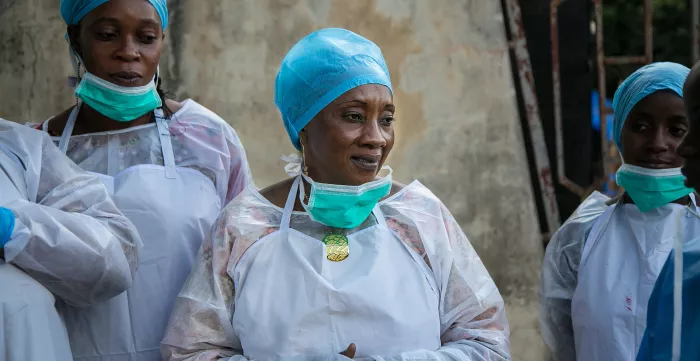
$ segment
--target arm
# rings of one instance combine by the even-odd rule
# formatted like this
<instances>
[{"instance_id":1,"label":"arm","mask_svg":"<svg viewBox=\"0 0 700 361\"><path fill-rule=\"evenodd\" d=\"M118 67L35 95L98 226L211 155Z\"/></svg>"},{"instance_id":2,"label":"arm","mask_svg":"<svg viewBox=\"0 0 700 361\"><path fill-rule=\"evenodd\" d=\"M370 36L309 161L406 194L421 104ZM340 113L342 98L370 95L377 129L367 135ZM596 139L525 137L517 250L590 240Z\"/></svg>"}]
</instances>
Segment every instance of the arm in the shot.
<instances>
[{"instance_id":1,"label":"arm","mask_svg":"<svg viewBox=\"0 0 700 361\"><path fill-rule=\"evenodd\" d=\"M543 263L539 293L540 325L543 338L549 349L554 361L576 361L576 355L571 313L571 303L577 284L578 270L585 241L589 234L595 222L605 209L608 198L600 194L594 194L582 204L570 218L554 235L547 247Z\"/></svg>"},{"instance_id":2,"label":"arm","mask_svg":"<svg viewBox=\"0 0 700 361\"><path fill-rule=\"evenodd\" d=\"M227 229L229 217L225 209L201 247L191 273L177 298L161 348L163 359L173 361L210 361L219 360L244 361L240 342L233 329L230 319L233 309L233 282L227 274L227 269L233 248L240 245Z\"/></svg>"},{"instance_id":3,"label":"arm","mask_svg":"<svg viewBox=\"0 0 700 361\"><path fill-rule=\"evenodd\" d=\"M549 349L554 361L575 361L576 357L571 314L571 303L577 283L577 272L583 246L584 235L571 234L563 227L552 238L547 248L544 259L540 283L539 298L540 327L543 338Z\"/></svg>"},{"instance_id":4,"label":"arm","mask_svg":"<svg viewBox=\"0 0 700 361\"><path fill-rule=\"evenodd\" d=\"M367 359L391 361L428 360L494 361L499 360L510 360L509 343L509 330L503 300L496 286L464 233L447 209L441 205L444 230L434 239L440 239L433 245L425 244L433 271L440 290L441 347L436 351L422 350L407 352L389 357L383 356L375 356Z\"/></svg>"},{"instance_id":5,"label":"arm","mask_svg":"<svg viewBox=\"0 0 700 361\"><path fill-rule=\"evenodd\" d=\"M226 129L228 130L226 138L229 149L229 164L228 181L226 189L226 197L223 206L227 204L246 188L252 181L251 173L244 148L239 138L233 129L226 123Z\"/></svg>"},{"instance_id":6,"label":"arm","mask_svg":"<svg viewBox=\"0 0 700 361\"><path fill-rule=\"evenodd\" d=\"M137 252L142 242L132 224L118 211L100 180L85 173L54 146L48 137L41 136L42 144L29 144L28 146L42 147L41 158L26 160L28 182L38 182L35 202L24 200L16 200L5 205L16 217L14 231L4 249L5 259L23 270L68 304L83 307L114 297L129 288L138 262Z\"/></svg>"}]
</instances>

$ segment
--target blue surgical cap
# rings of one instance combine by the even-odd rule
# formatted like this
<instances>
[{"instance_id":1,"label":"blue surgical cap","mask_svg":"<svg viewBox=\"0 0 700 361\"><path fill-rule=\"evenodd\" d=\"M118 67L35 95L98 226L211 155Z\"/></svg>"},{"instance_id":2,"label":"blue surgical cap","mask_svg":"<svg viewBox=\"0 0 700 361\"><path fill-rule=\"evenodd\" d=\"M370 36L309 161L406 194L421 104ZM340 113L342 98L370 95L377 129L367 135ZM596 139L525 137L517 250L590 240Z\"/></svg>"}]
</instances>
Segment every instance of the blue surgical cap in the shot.
<instances>
[{"instance_id":1,"label":"blue surgical cap","mask_svg":"<svg viewBox=\"0 0 700 361\"><path fill-rule=\"evenodd\" d=\"M665 62L660 62L647 65L637 70L624 81L619 87L615 93L613 101L614 119L613 140L621 151L621 135L624 123L629 114L636 104L646 97L658 91L672 91L683 98L683 86L690 70L686 67L677 63Z\"/></svg>"},{"instance_id":2,"label":"blue surgical cap","mask_svg":"<svg viewBox=\"0 0 700 361\"><path fill-rule=\"evenodd\" d=\"M109 1L110 0L61 0L60 7L61 14L67 25L75 25L79 23L81 19L97 7ZM148 0L155 8L161 19L162 25L162 29L165 30L168 24L168 19L167 0Z\"/></svg>"},{"instance_id":3,"label":"blue surgical cap","mask_svg":"<svg viewBox=\"0 0 700 361\"><path fill-rule=\"evenodd\" d=\"M311 33L298 42L288 53L283 60L275 84L275 103L281 113L285 127L294 146L300 150L299 132L324 108L341 95L354 88L368 84L380 84L392 89L388 68L379 47L372 42L348 30L336 28L328 28Z\"/></svg>"}]
</instances>

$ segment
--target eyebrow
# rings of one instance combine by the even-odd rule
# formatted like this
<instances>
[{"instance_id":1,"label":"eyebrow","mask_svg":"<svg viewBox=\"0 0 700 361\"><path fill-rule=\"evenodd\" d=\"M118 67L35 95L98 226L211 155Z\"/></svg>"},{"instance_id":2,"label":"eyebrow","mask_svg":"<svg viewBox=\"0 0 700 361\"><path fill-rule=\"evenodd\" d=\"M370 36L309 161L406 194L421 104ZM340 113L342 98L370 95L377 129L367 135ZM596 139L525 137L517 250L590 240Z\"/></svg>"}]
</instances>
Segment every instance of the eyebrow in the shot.
<instances>
[{"instance_id":1,"label":"eyebrow","mask_svg":"<svg viewBox=\"0 0 700 361\"><path fill-rule=\"evenodd\" d=\"M367 102L360 100L355 99L353 100L344 101L338 104L341 105L351 103L356 103L361 104L365 106L367 105ZM385 109L388 108L395 108L395 105L391 103L387 103L384 107Z\"/></svg>"},{"instance_id":2,"label":"eyebrow","mask_svg":"<svg viewBox=\"0 0 700 361\"><path fill-rule=\"evenodd\" d=\"M116 18L112 17L101 17L93 21L91 25L93 25L105 22L112 23L120 23L120 20ZM142 24L146 24L150 25L159 26L161 25L158 21L152 18L143 18L139 20Z\"/></svg>"},{"instance_id":3,"label":"eyebrow","mask_svg":"<svg viewBox=\"0 0 700 361\"><path fill-rule=\"evenodd\" d=\"M673 120L688 120L688 117L685 115L678 114L674 114L668 117L670 118L668 119Z\"/></svg>"},{"instance_id":4,"label":"eyebrow","mask_svg":"<svg viewBox=\"0 0 700 361\"><path fill-rule=\"evenodd\" d=\"M368 104L365 101L354 99L350 100L349 100L341 102L340 104L357 103L364 105Z\"/></svg>"}]
</instances>

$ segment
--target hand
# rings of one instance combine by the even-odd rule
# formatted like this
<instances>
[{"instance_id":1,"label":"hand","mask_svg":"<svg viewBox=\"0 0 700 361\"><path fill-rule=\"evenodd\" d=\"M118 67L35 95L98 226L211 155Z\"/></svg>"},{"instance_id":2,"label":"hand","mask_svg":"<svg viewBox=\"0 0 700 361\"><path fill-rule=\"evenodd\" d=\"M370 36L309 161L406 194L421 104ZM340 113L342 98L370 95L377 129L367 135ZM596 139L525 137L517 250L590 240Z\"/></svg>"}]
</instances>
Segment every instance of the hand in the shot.
<instances>
[{"instance_id":1,"label":"hand","mask_svg":"<svg viewBox=\"0 0 700 361\"><path fill-rule=\"evenodd\" d=\"M354 359L356 351L356 345L353 343L351 343L346 350L340 353L342 355L348 358L353 359Z\"/></svg>"},{"instance_id":2,"label":"hand","mask_svg":"<svg viewBox=\"0 0 700 361\"><path fill-rule=\"evenodd\" d=\"M6 208L0 207L0 249L4 248L5 245L11 238L15 224L15 217L14 213L10 210Z\"/></svg>"}]
</instances>

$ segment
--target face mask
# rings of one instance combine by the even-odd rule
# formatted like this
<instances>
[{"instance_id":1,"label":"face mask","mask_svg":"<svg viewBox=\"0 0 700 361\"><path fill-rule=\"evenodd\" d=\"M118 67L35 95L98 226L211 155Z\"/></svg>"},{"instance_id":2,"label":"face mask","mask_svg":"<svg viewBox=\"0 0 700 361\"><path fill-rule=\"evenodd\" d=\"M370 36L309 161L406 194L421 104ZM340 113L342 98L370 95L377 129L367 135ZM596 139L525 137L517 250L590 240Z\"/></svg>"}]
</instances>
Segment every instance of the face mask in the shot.
<instances>
[{"instance_id":1,"label":"face mask","mask_svg":"<svg viewBox=\"0 0 700 361\"><path fill-rule=\"evenodd\" d=\"M83 102L103 115L111 119L122 122L130 122L147 113L162 106L162 101L156 89L155 81L152 81L147 85L140 87L122 87L104 80L95 76L90 73L86 73L81 80L75 92L75 96L82 100Z\"/></svg>"},{"instance_id":2,"label":"face mask","mask_svg":"<svg viewBox=\"0 0 700 361\"><path fill-rule=\"evenodd\" d=\"M648 212L670 203L692 193L693 189L685 187L685 179L679 168L667 169L650 169L624 164L623 164L617 172L617 184L624 188L641 212Z\"/></svg>"},{"instance_id":3,"label":"face mask","mask_svg":"<svg viewBox=\"0 0 700 361\"><path fill-rule=\"evenodd\" d=\"M302 174L304 180L311 185L311 191L309 197L308 204L304 204L305 192L303 184L301 187L300 200L303 206L313 220L330 227L349 229L357 227L365 221L379 201L390 193L392 182L392 169L387 166L381 170L388 170L388 175L381 179L358 186L352 186L316 183L308 177Z\"/></svg>"}]
</instances>

